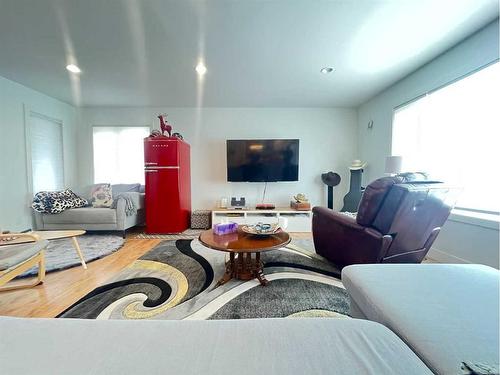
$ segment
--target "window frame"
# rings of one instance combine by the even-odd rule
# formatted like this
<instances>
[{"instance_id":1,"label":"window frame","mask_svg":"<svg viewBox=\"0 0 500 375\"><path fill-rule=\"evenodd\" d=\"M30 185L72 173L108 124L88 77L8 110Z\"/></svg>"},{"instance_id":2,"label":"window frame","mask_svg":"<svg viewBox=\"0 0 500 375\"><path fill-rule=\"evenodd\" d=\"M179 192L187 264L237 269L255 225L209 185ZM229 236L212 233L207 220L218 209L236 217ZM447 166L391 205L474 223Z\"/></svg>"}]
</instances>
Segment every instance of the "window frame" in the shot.
<instances>
[{"instance_id":1,"label":"window frame","mask_svg":"<svg viewBox=\"0 0 500 375\"><path fill-rule=\"evenodd\" d=\"M398 105L393 108L393 115L392 120L394 120L394 115L395 111L429 95L446 87L464 79L490 66L500 62L500 57L494 60L477 68L472 70L469 72L435 87L434 88L417 95L417 96ZM393 125L393 121L391 127L391 129Z\"/></svg>"},{"instance_id":2,"label":"window frame","mask_svg":"<svg viewBox=\"0 0 500 375\"><path fill-rule=\"evenodd\" d=\"M475 74L476 73L495 64L500 64L500 57L490 62L470 71L469 72L435 87L421 94L394 107L392 111L391 126L391 154L393 154L394 144L393 145L394 137L394 123L396 112L401 109L436 92ZM482 215L485 217L491 217L491 220L497 222L500 215L500 211L495 211L478 209L467 207L462 207L457 205L452 212L456 210L455 215L475 217L477 214Z\"/></svg>"}]
</instances>

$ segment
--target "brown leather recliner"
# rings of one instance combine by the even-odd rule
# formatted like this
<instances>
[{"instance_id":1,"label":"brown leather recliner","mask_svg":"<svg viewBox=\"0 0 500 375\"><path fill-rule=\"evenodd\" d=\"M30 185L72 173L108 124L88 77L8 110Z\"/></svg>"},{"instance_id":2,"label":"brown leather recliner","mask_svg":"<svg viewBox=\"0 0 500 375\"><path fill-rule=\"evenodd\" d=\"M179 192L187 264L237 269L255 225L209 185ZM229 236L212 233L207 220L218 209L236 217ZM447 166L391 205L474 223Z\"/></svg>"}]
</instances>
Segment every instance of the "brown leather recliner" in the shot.
<instances>
[{"instance_id":1,"label":"brown leather recliner","mask_svg":"<svg viewBox=\"0 0 500 375\"><path fill-rule=\"evenodd\" d=\"M323 207L313 207L313 235L316 252L339 266L363 263L420 263L428 252L455 204L459 189L447 187L442 183L418 180L415 175L384 177L374 181L367 186L359 205L356 219Z\"/></svg>"}]
</instances>

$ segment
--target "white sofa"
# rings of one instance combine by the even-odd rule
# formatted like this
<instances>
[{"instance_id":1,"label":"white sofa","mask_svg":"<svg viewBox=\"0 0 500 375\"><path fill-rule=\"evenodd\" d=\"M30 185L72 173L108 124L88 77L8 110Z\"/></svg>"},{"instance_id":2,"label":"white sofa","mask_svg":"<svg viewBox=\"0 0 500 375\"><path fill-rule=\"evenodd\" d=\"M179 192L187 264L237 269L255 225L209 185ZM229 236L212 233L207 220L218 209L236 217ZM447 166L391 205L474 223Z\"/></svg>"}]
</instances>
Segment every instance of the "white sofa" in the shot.
<instances>
[{"instance_id":1,"label":"white sofa","mask_svg":"<svg viewBox=\"0 0 500 375\"><path fill-rule=\"evenodd\" d=\"M490 374L498 374L500 370L499 365L499 299L500 271L484 265L434 264L378 264L376 265L353 265L342 269L342 281L350 295L351 301L351 313L353 317L367 319L383 324L400 337L426 364L436 374L470 374L462 366L462 362L485 369L492 369Z\"/></svg>"},{"instance_id":2,"label":"white sofa","mask_svg":"<svg viewBox=\"0 0 500 375\"><path fill-rule=\"evenodd\" d=\"M352 319L306 319L302 318L282 319L191 321L138 321L106 320L52 319L28 319L0 317L0 366L3 374L75 374L129 374L222 375L229 374L250 375L261 374L302 375L366 374L401 375L432 374L429 370L405 344L388 329L377 323Z\"/></svg>"}]
</instances>

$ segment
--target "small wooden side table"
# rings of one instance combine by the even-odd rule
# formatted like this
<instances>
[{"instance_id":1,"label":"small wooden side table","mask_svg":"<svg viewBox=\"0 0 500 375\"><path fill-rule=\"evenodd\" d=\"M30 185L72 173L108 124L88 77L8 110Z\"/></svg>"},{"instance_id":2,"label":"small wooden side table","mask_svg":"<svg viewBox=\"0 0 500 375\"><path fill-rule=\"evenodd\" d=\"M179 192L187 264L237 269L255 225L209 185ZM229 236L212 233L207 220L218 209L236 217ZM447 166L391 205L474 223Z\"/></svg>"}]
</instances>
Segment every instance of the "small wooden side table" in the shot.
<instances>
[{"instance_id":1,"label":"small wooden side table","mask_svg":"<svg viewBox=\"0 0 500 375\"><path fill-rule=\"evenodd\" d=\"M242 280L250 280L256 277L263 286L269 284L263 273L263 263L260 258L260 253L264 251L275 250L285 246L290 242L290 238L289 234L285 232L281 232L267 236L259 236L248 234L239 229L237 233L222 235L215 235L211 229L201 233L198 240L207 247L215 250L229 252L230 258L226 263L226 270L224 275L217 285L221 285L234 278Z\"/></svg>"}]
</instances>

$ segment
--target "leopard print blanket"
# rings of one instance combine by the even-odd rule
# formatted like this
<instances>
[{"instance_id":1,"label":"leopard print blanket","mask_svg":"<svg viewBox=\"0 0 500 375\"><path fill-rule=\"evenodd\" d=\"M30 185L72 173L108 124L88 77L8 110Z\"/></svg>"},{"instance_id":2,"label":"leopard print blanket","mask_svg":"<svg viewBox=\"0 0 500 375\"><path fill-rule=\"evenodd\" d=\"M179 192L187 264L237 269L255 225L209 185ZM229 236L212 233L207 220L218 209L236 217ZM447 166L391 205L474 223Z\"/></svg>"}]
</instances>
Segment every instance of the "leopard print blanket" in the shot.
<instances>
[{"instance_id":1,"label":"leopard print blanket","mask_svg":"<svg viewBox=\"0 0 500 375\"><path fill-rule=\"evenodd\" d=\"M42 191L35 194L32 205L32 208L36 211L41 213L56 214L60 213L67 209L84 207L88 205L88 201L80 197L69 189L61 191Z\"/></svg>"}]
</instances>

